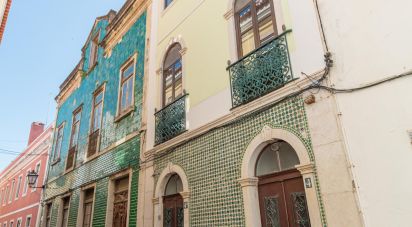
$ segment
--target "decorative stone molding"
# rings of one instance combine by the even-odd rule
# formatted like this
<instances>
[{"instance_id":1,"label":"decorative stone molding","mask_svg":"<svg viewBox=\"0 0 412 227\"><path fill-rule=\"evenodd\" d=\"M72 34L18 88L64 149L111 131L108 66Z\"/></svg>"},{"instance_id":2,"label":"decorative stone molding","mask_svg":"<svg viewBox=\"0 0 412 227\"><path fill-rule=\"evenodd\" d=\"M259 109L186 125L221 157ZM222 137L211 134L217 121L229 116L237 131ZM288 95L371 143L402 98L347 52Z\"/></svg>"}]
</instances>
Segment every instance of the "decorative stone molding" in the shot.
<instances>
[{"instance_id":1,"label":"decorative stone molding","mask_svg":"<svg viewBox=\"0 0 412 227\"><path fill-rule=\"evenodd\" d=\"M308 163L310 164L301 165L297 165L296 167L300 172L302 175L314 173L315 171L315 165L312 163Z\"/></svg>"},{"instance_id":2,"label":"decorative stone molding","mask_svg":"<svg viewBox=\"0 0 412 227\"><path fill-rule=\"evenodd\" d=\"M244 187L253 186L257 187L258 185L258 178L254 177L249 178L239 179L238 181L242 188Z\"/></svg>"},{"instance_id":3,"label":"decorative stone molding","mask_svg":"<svg viewBox=\"0 0 412 227\"><path fill-rule=\"evenodd\" d=\"M224 14L224 18L227 20L228 20L234 16L234 12L233 8L231 9Z\"/></svg>"},{"instance_id":4,"label":"decorative stone molding","mask_svg":"<svg viewBox=\"0 0 412 227\"><path fill-rule=\"evenodd\" d=\"M181 194L183 198L185 203L188 203L190 199L190 192L187 177L183 169L179 166L169 162L164 170L163 170L158 179L155 190L155 198L152 199L154 206L154 222L155 220L154 227L161 227L163 223L163 204L160 202L162 197L164 196L166 185L172 175L175 174L179 175L183 185L183 191L179 194ZM184 214L184 226L189 226L189 209L185 209Z\"/></svg>"}]
</instances>

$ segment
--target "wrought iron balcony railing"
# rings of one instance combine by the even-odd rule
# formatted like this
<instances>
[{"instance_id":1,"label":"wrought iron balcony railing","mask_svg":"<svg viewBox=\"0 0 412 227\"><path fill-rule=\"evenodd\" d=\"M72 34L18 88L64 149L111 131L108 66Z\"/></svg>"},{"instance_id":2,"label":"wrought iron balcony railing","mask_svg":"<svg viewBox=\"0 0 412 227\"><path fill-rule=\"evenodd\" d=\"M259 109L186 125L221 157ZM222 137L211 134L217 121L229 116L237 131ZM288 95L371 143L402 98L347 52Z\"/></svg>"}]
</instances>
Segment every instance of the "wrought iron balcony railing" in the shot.
<instances>
[{"instance_id":1,"label":"wrought iron balcony railing","mask_svg":"<svg viewBox=\"0 0 412 227\"><path fill-rule=\"evenodd\" d=\"M291 66L286 35L291 30L288 30L267 43L242 58L236 62L230 65L227 69L230 75L232 102L232 107L234 108L249 102L273 91L281 87L286 83L292 80L293 76Z\"/></svg>"},{"instance_id":2,"label":"wrought iron balcony railing","mask_svg":"<svg viewBox=\"0 0 412 227\"><path fill-rule=\"evenodd\" d=\"M169 104L159 111L155 113L155 144L157 145L167 141L186 131L186 101L187 93L181 97L177 99L173 102Z\"/></svg>"}]
</instances>

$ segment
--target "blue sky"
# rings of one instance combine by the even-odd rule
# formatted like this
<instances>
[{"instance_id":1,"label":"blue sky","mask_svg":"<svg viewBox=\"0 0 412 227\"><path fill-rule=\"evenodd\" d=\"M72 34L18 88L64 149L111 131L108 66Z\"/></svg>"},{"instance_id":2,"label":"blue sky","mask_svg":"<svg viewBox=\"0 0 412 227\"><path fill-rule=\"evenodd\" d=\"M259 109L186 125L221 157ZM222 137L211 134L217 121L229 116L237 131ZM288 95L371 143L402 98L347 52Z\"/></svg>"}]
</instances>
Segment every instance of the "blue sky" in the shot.
<instances>
[{"instance_id":1,"label":"blue sky","mask_svg":"<svg viewBox=\"0 0 412 227\"><path fill-rule=\"evenodd\" d=\"M126 0L73 0L67 1L45 0L38 1L13 1L6 28L0 48L0 171L6 167L16 156L2 154L1 149L20 152L26 147L31 122L40 121L49 124L54 120L56 107L54 99L58 92L58 87L69 74L81 57L81 51L96 17L104 15L111 9L118 11Z\"/></svg>"}]
</instances>

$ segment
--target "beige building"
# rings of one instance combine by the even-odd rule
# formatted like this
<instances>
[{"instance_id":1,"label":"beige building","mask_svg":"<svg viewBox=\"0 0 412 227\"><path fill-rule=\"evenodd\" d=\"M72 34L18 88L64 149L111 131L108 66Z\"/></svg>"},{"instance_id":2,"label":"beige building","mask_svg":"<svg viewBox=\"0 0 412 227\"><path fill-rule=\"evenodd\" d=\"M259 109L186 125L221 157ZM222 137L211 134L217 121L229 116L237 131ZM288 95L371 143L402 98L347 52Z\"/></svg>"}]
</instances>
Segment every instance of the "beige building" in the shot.
<instances>
[{"instance_id":1,"label":"beige building","mask_svg":"<svg viewBox=\"0 0 412 227\"><path fill-rule=\"evenodd\" d=\"M149 41L145 85L145 111L143 115L143 139L139 183L138 226L312 226L355 227L364 225L356 182L353 176L340 114L334 93L330 93L330 75L338 70L333 67L334 51L328 50L321 24L321 16L316 1L274 0L237 0L216 1L194 0L153 1L149 13L150 27L146 36Z\"/></svg>"}]
</instances>

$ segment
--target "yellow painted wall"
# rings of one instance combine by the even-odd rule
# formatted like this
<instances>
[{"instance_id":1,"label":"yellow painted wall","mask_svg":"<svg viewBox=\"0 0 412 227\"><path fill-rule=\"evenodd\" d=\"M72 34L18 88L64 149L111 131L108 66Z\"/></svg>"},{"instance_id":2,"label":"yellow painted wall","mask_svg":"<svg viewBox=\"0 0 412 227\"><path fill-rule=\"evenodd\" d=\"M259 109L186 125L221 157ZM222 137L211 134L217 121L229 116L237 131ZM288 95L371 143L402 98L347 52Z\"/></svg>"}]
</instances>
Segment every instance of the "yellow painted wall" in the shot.
<instances>
[{"instance_id":1,"label":"yellow painted wall","mask_svg":"<svg viewBox=\"0 0 412 227\"><path fill-rule=\"evenodd\" d=\"M187 51L183 58L184 87L189 94L190 100L190 107L194 107L201 102L206 99L229 87L229 75L226 70L227 62L230 59L229 54L229 43L227 22L224 16L227 10L227 1L217 0L176 0L165 10L159 9L158 43L157 52L157 68L161 68L164 55L172 40L180 36L183 41L184 47L187 47ZM158 77L158 88L160 94L161 74ZM164 7L161 3L159 7ZM158 99L161 98L159 93Z\"/></svg>"}]
</instances>

